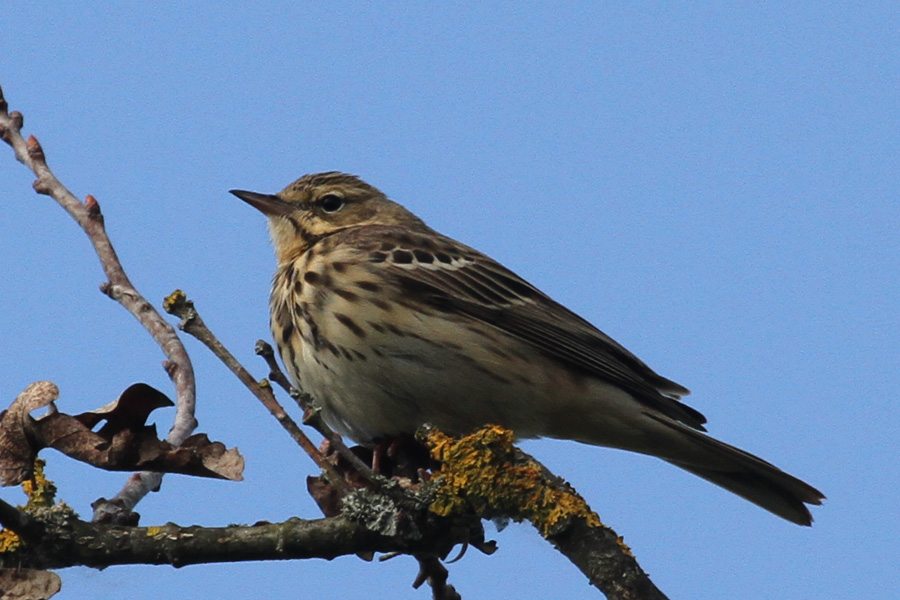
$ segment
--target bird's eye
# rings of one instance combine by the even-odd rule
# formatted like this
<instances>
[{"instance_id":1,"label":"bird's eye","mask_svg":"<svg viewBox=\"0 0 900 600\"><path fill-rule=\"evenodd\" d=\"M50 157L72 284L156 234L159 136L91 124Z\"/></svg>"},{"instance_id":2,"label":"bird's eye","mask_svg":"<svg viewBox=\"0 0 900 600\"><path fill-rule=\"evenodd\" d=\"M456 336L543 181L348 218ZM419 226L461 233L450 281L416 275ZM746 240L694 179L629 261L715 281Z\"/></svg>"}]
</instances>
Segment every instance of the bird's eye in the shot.
<instances>
[{"instance_id":1,"label":"bird's eye","mask_svg":"<svg viewBox=\"0 0 900 600\"><path fill-rule=\"evenodd\" d=\"M344 205L344 199L335 194L327 194L320 199L319 202L322 208L325 213L333 213L341 209Z\"/></svg>"}]
</instances>

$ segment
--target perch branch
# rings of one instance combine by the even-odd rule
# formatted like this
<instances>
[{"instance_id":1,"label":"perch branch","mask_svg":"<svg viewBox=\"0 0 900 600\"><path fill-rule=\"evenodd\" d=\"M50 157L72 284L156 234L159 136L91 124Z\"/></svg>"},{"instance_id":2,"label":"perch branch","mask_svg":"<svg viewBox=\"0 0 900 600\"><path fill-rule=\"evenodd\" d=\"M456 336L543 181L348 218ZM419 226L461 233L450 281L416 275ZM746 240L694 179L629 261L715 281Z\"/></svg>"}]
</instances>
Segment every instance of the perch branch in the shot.
<instances>
[{"instance_id":1,"label":"perch branch","mask_svg":"<svg viewBox=\"0 0 900 600\"><path fill-rule=\"evenodd\" d=\"M453 439L434 429L424 428L417 434L428 445L434 458L441 462L440 470L435 473L434 481L437 485L436 498L429 508L440 516L472 512L483 518L511 518L518 521L527 520L583 573L610 600L666 600L665 596L652 582L617 533L604 525L583 499L572 487L533 458L514 446L512 431L489 425L465 438Z\"/></svg>"},{"instance_id":2,"label":"perch branch","mask_svg":"<svg viewBox=\"0 0 900 600\"><path fill-rule=\"evenodd\" d=\"M80 566L99 568L129 564L165 564L180 567L194 564L320 558L327 559L367 552L416 551L435 552L449 543L446 533L415 540L381 535L343 517L303 520L294 518L278 523L263 523L250 526L235 525L224 527L179 526L171 523L153 527L134 527L85 522L76 518L59 516L47 523L45 534L38 543L29 545L20 551L0 553L0 568L21 567L52 569Z\"/></svg>"}]
</instances>

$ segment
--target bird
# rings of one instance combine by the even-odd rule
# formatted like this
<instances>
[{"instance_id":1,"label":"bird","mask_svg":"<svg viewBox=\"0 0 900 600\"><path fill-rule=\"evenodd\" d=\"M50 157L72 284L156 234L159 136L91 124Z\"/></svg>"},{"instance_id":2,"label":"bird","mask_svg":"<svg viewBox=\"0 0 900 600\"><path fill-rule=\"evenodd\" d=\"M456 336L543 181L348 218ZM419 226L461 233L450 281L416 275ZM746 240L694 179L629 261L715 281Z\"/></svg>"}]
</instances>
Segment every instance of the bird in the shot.
<instances>
[{"instance_id":1,"label":"bird","mask_svg":"<svg viewBox=\"0 0 900 600\"><path fill-rule=\"evenodd\" d=\"M681 401L690 390L658 374L612 338L485 254L435 231L413 213L355 175L334 171L305 175L274 195L233 189L229 192L266 215L277 262L270 297L270 325L279 354L293 383L316 400L328 425L365 446L412 433L427 423L448 434L463 435L489 423L511 429L517 438L558 438L654 456L709 481L795 524L812 525L808 505L820 505L825 496L812 486L752 454L709 436L704 415Z\"/></svg>"}]
</instances>

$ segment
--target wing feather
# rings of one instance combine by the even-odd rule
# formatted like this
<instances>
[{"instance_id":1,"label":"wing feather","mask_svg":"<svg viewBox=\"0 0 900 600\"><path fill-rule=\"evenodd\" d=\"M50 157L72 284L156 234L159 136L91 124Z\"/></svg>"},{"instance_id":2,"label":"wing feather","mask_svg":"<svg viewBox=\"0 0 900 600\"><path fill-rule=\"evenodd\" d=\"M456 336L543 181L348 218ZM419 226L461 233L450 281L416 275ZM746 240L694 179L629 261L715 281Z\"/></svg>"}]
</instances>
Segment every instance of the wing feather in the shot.
<instances>
[{"instance_id":1,"label":"wing feather","mask_svg":"<svg viewBox=\"0 0 900 600\"><path fill-rule=\"evenodd\" d=\"M701 431L707 419L699 412L677 400L690 392L686 388L656 373L638 358L610 337L511 271L480 252L439 234L412 234L407 230L390 227L378 227L385 230L375 237L370 230L365 237L380 240L372 268L385 269L404 293L405 302L410 306L422 303L435 309L456 314L485 324L541 350L545 355L586 372L625 390L647 407ZM421 255L424 249L455 258L451 261L407 259L414 249ZM397 239L394 250L385 251L385 239ZM403 252L404 259L401 263L392 260L393 251Z\"/></svg>"}]
</instances>

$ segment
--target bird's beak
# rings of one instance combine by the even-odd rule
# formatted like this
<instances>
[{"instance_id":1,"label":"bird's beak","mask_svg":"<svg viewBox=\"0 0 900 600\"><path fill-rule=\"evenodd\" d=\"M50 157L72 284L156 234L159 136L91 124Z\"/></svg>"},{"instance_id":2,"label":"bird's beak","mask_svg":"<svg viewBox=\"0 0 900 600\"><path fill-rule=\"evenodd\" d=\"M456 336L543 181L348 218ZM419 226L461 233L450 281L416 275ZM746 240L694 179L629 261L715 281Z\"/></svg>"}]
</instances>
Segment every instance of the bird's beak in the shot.
<instances>
[{"instance_id":1,"label":"bird's beak","mask_svg":"<svg viewBox=\"0 0 900 600\"><path fill-rule=\"evenodd\" d=\"M290 204L275 195L264 194L241 190L230 190L230 193L246 202L268 216L285 216L293 212L296 209Z\"/></svg>"}]
</instances>

